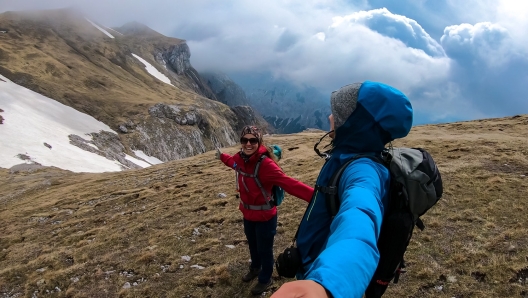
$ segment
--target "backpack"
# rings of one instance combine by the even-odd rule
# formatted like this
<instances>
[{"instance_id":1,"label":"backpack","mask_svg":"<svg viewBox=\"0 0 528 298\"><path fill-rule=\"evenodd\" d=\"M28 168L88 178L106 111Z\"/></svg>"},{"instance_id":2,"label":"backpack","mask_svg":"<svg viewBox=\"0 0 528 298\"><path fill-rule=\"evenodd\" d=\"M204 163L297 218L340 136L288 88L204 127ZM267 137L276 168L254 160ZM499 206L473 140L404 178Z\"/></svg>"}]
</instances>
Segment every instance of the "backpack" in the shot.
<instances>
[{"instance_id":1,"label":"backpack","mask_svg":"<svg viewBox=\"0 0 528 298\"><path fill-rule=\"evenodd\" d=\"M440 173L432 157L426 150L419 148L391 148L384 151L378 156L360 154L355 156L336 171L332 176L327 187L319 187L320 191L324 192L328 212L332 218L337 214L340 204L338 193L339 180L348 165L360 158L368 158L387 167L390 173L389 203L385 211L377 246L380 254L380 259L374 275L365 293L366 298L381 297L391 281L398 282L400 274L405 272L404 255L411 238L415 225L422 231L425 227L420 217L428 211L441 198L443 191L443 185Z\"/></svg>"},{"instance_id":2,"label":"backpack","mask_svg":"<svg viewBox=\"0 0 528 298\"><path fill-rule=\"evenodd\" d=\"M266 191L258 178L258 173L261 163L265 158L269 158L265 155L262 155L257 162L254 173L250 174L243 172L237 168L235 169L237 174L236 178L237 188L238 190L238 174L242 175L246 177L254 178L257 185L260 189L263 195L267 200L266 205L249 205L242 202L242 203L246 209L255 210L268 210L275 206L280 206L284 198L285 194L284 190L279 186L273 185L270 195ZM277 145L271 145L270 147L273 151L273 152L278 162L282 157L282 149Z\"/></svg>"}]
</instances>

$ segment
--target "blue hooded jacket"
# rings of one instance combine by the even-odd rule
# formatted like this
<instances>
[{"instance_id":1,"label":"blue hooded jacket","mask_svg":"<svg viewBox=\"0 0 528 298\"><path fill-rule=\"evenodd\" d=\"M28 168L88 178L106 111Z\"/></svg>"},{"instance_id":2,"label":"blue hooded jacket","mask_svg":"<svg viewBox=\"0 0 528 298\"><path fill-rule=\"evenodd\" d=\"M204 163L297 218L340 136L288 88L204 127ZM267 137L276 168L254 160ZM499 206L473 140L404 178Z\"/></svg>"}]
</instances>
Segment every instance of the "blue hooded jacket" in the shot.
<instances>
[{"instance_id":1,"label":"blue hooded jacket","mask_svg":"<svg viewBox=\"0 0 528 298\"><path fill-rule=\"evenodd\" d=\"M341 202L339 211L332 221L328 214L323 193L316 192L301 222L297 239L297 245L303 261L303 268L296 278L312 280L320 284L335 297L362 297L376 269L379 259L377 244L384 212L384 206L387 202L390 177L388 170L382 165L367 158L360 158L349 165L342 175L338 188ZM356 154L379 153L392 140L406 136L411 129L413 116L412 107L407 97L397 89L384 84L366 81L358 89L356 107L341 126L337 127L331 156L322 168L316 184L325 187L333 173Z\"/></svg>"}]
</instances>

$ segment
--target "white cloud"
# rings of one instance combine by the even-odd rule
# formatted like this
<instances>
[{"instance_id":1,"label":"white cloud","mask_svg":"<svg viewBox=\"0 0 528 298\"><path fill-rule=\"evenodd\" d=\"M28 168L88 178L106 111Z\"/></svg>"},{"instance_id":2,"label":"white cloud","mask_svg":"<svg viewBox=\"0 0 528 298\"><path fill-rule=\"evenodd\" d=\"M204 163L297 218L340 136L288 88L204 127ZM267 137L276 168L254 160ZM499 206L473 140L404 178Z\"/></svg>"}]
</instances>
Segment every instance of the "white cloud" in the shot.
<instances>
[{"instance_id":1,"label":"white cloud","mask_svg":"<svg viewBox=\"0 0 528 298\"><path fill-rule=\"evenodd\" d=\"M528 103L526 99L528 92L528 57L523 53L525 46L519 46L511 36L509 30L498 24L486 22L473 25L467 24L455 25L447 27L441 41L449 57L453 59L452 67L449 80L459 85L462 100L473 105L477 111L488 116L502 116L528 112Z\"/></svg>"},{"instance_id":2,"label":"white cloud","mask_svg":"<svg viewBox=\"0 0 528 298\"><path fill-rule=\"evenodd\" d=\"M444 52L442 48L416 21L401 15L394 14L384 8L365 11L361 11L344 16L338 16L334 18L331 27L340 27L347 23L355 23L362 24L375 31L385 36L394 38L401 41L407 46L422 50L431 56L445 56Z\"/></svg>"},{"instance_id":3,"label":"white cloud","mask_svg":"<svg viewBox=\"0 0 528 298\"><path fill-rule=\"evenodd\" d=\"M322 41L325 41L326 37L325 33L324 32L320 32L314 35L314 36L318 39Z\"/></svg>"},{"instance_id":4,"label":"white cloud","mask_svg":"<svg viewBox=\"0 0 528 298\"><path fill-rule=\"evenodd\" d=\"M498 2L497 15L496 22L507 28L511 35L513 40L520 46L524 45L524 49L528 52L528 36L526 33L526 28L528 28L528 1L524 1L500 0Z\"/></svg>"},{"instance_id":5,"label":"white cloud","mask_svg":"<svg viewBox=\"0 0 528 298\"><path fill-rule=\"evenodd\" d=\"M450 26L445 29L444 34L441 39L442 45L451 58L461 60L465 63L472 60L480 60L481 63L496 64L504 61L507 57L506 56L511 48L509 35L507 30L503 27L497 24L487 23L478 23L474 25L466 24L456 25Z\"/></svg>"}]
</instances>

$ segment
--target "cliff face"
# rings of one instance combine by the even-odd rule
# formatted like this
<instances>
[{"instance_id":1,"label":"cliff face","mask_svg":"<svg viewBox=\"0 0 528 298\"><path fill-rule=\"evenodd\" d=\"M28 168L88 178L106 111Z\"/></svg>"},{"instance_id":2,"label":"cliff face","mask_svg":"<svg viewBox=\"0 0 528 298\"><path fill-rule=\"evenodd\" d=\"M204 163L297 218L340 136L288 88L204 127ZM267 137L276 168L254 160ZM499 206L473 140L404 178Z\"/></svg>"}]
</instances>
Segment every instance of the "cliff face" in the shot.
<instances>
[{"instance_id":1,"label":"cliff face","mask_svg":"<svg viewBox=\"0 0 528 298\"><path fill-rule=\"evenodd\" d=\"M207 84L214 93L217 100L227 105L232 107L237 106L248 106L249 102L243 89L232 80L225 74L217 72L204 72L201 74Z\"/></svg>"},{"instance_id":2,"label":"cliff face","mask_svg":"<svg viewBox=\"0 0 528 298\"><path fill-rule=\"evenodd\" d=\"M249 125L255 125L261 129L263 133L276 133L276 129L252 108L248 106L236 106L230 109L234 112L236 118L236 122L235 127L237 134L241 131L244 126Z\"/></svg>"},{"instance_id":3,"label":"cliff face","mask_svg":"<svg viewBox=\"0 0 528 298\"><path fill-rule=\"evenodd\" d=\"M149 116L138 121L135 128L135 133L131 138L131 145L151 156L157 156L161 161L166 161L183 158L206 152L214 148L224 147L228 144L233 144L237 142L236 121L235 115L229 108L217 103L212 102L205 106L188 106L168 105L159 103L149 109Z\"/></svg>"},{"instance_id":4,"label":"cliff face","mask_svg":"<svg viewBox=\"0 0 528 298\"><path fill-rule=\"evenodd\" d=\"M72 136L77 147L97 149L94 153L120 162L126 169L135 167L122 159L125 153L131 156L138 150L164 161L187 157L219 147L229 146L236 142L241 123L266 123L249 107L233 109L217 101L216 95L190 63L190 50L184 40L164 36L139 23L130 23L118 28L110 28L97 24L70 10L57 10L42 12L18 13L9 12L0 15L0 28L6 28L7 32L0 35L0 74L17 84L30 89L89 115L106 124L117 132L113 137L95 132L92 136L94 140L88 145ZM96 143L95 139L103 139L107 141Z\"/></svg>"},{"instance_id":5,"label":"cliff face","mask_svg":"<svg viewBox=\"0 0 528 298\"><path fill-rule=\"evenodd\" d=\"M166 65L167 71L168 69L174 78L174 79L182 81L188 88L201 95L210 99L216 100L215 94L212 91L199 73L191 66L190 59L191 54L188 46L185 42L175 45L171 45L167 48L161 48L154 53L155 59L160 65Z\"/></svg>"},{"instance_id":6,"label":"cliff face","mask_svg":"<svg viewBox=\"0 0 528 298\"><path fill-rule=\"evenodd\" d=\"M219 72L202 72L202 77L214 94L216 98L216 100L229 106L235 114L237 120L236 131L240 131L245 125L256 125L262 129L266 133L279 132L276 128L262 117L260 113L251 107L249 106L249 102L243 89L237 84L227 75Z\"/></svg>"},{"instance_id":7,"label":"cliff face","mask_svg":"<svg viewBox=\"0 0 528 298\"><path fill-rule=\"evenodd\" d=\"M216 100L216 97L200 74L193 68L190 62L191 52L189 47L185 41L179 39L166 37L144 25L136 22L131 22L115 29L124 34L123 38L129 46L135 49L149 51L150 56L159 66L163 67L171 79L178 82L179 87L192 90L194 92L210 99Z\"/></svg>"}]
</instances>

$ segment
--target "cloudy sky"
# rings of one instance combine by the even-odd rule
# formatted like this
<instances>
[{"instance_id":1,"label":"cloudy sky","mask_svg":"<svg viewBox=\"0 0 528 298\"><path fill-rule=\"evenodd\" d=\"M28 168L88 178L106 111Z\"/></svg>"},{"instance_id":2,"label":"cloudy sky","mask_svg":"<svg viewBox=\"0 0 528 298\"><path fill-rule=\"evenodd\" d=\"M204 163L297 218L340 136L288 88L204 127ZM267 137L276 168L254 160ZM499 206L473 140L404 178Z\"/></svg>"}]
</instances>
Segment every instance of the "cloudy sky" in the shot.
<instances>
[{"instance_id":1,"label":"cloudy sky","mask_svg":"<svg viewBox=\"0 0 528 298\"><path fill-rule=\"evenodd\" d=\"M494 117L528 113L528 24L528 1L502 0L403 0L399 1L381 0L277 0L257 1L237 0L227 1L199 0L125 0L0 0L0 11L13 10L55 8L75 6L81 9L91 18L108 26L119 26L128 21L139 21L166 35L186 39L191 49L191 63L199 70L220 70L229 74L254 73L269 73L294 83L312 85L327 94L345 84L367 80L380 81L401 89L409 96L415 109L415 124Z\"/></svg>"}]
</instances>

